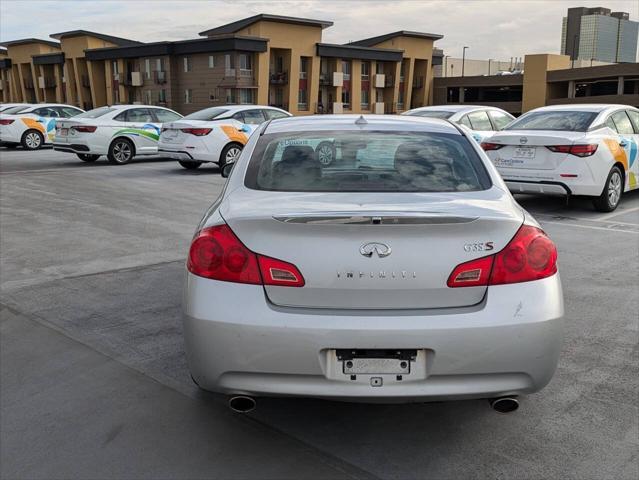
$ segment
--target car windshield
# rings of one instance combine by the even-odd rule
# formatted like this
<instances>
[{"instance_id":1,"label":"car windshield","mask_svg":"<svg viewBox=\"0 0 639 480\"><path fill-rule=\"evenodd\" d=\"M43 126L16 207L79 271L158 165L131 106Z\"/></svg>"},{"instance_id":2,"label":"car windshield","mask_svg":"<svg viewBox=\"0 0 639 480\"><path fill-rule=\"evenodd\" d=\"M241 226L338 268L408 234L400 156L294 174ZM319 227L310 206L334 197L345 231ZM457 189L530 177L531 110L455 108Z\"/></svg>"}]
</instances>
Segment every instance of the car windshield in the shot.
<instances>
[{"instance_id":1,"label":"car windshield","mask_svg":"<svg viewBox=\"0 0 639 480\"><path fill-rule=\"evenodd\" d=\"M3 114L15 114L20 113L32 107L28 106L15 106L6 109L1 112Z\"/></svg>"},{"instance_id":2,"label":"car windshield","mask_svg":"<svg viewBox=\"0 0 639 480\"><path fill-rule=\"evenodd\" d=\"M523 116L511 123L505 130L543 130L562 131L585 132L597 115L597 112L581 111L544 111L542 112L533 112Z\"/></svg>"},{"instance_id":3,"label":"car windshield","mask_svg":"<svg viewBox=\"0 0 639 480\"><path fill-rule=\"evenodd\" d=\"M425 110L423 111L408 112L407 115L414 116L434 118L447 119L452 116L454 112L437 110L438 111L432 110Z\"/></svg>"},{"instance_id":4,"label":"car windshield","mask_svg":"<svg viewBox=\"0 0 639 480\"><path fill-rule=\"evenodd\" d=\"M108 113L116 110L115 108L107 107L100 107L74 116L74 119L81 118L88 118L92 119L100 117Z\"/></svg>"},{"instance_id":5,"label":"car windshield","mask_svg":"<svg viewBox=\"0 0 639 480\"><path fill-rule=\"evenodd\" d=\"M491 182L482 162L467 138L457 134L379 131L360 132L356 131L314 131L263 135L259 140L249 164L245 184L249 188L260 190L283 191L362 192L450 192L484 190L490 187Z\"/></svg>"},{"instance_id":6,"label":"car windshield","mask_svg":"<svg viewBox=\"0 0 639 480\"><path fill-rule=\"evenodd\" d=\"M211 108L205 109L188 115L182 118L185 120L201 120L203 121L212 120L220 116L228 111L228 109L217 107L213 107Z\"/></svg>"}]
</instances>

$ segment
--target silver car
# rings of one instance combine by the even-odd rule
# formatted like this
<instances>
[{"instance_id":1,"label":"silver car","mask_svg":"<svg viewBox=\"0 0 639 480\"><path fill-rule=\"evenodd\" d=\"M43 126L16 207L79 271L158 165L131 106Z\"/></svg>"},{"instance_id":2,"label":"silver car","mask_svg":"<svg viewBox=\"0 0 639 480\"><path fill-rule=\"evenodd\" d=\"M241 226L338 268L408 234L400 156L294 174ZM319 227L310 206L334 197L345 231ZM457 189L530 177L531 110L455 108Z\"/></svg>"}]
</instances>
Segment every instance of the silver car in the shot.
<instances>
[{"instance_id":1,"label":"silver car","mask_svg":"<svg viewBox=\"0 0 639 480\"><path fill-rule=\"evenodd\" d=\"M346 400L404 402L474 398L497 399L493 407L500 412L517 409L516 395L538 391L551 380L558 360L562 333L563 299L555 246L538 225L516 202L479 145L451 122L405 116L362 116L341 115L279 119L263 124L253 133L234 167L224 190L199 224L189 251L183 309L186 346L192 378L201 388L230 395L232 409L251 410L256 396L299 396ZM313 147L324 140L339 141L338 155L328 167L319 163Z\"/></svg>"}]
</instances>

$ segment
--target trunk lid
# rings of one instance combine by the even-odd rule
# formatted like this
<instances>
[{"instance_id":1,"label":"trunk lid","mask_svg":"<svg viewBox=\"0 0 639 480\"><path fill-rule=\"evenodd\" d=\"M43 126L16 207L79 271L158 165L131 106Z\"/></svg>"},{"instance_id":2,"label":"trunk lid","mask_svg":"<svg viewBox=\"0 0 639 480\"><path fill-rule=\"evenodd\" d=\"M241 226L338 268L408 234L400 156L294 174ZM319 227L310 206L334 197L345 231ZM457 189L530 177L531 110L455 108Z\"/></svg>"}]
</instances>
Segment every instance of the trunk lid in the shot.
<instances>
[{"instance_id":1,"label":"trunk lid","mask_svg":"<svg viewBox=\"0 0 639 480\"><path fill-rule=\"evenodd\" d=\"M489 138L487 142L506 145L498 150L488 151L487 153L495 165L501 169L509 169L555 170L570 154L553 152L546 147L550 146L571 145L575 143L585 142L585 132L525 130L499 132Z\"/></svg>"},{"instance_id":2,"label":"trunk lid","mask_svg":"<svg viewBox=\"0 0 639 480\"><path fill-rule=\"evenodd\" d=\"M55 127L55 143L73 143L74 139L78 139L87 133L78 132L70 128L79 125L97 125L94 119L57 119Z\"/></svg>"},{"instance_id":3,"label":"trunk lid","mask_svg":"<svg viewBox=\"0 0 639 480\"><path fill-rule=\"evenodd\" d=\"M263 192L241 188L233 193L221 206L220 213L241 241L254 252L294 263L305 278L306 285L301 288L270 286L264 288L271 303L282 306L351 309L414 309L470 306L479 303L485 294L487 287L448 288L446 283L450 274L458 264L496 252L505 246L523 223L523 215L510 196L496 188L481 192L446 194L416 193L412 194ZM488 250L487 242L492 242L492 250Z\"/></svg>"}]
</instances>

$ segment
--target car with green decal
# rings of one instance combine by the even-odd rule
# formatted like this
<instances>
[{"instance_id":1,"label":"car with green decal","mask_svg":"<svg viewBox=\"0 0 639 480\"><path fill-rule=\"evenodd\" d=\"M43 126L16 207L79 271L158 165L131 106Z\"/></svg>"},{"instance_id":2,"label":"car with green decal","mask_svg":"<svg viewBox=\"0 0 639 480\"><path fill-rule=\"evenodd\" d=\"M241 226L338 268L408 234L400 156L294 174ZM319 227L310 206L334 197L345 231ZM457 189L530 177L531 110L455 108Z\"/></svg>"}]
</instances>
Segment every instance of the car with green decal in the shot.
<instances>
[{"instance_id":1,"label":"car with green decal","mask_svg":"<svg viewBox=\"0 0 639 480\"><path fill-rule=\"evenodd\" d=\"M76 116L70 119L57 122L53 147L57 151L74 153L84 162L94 162L104 154L112 164L126 164L138 155L152 155L158 153L158 142L163 123L179 120L182 116L174 111L163 107L147 105L114 105L97 108Z\"/></svg>"}]
</instances>

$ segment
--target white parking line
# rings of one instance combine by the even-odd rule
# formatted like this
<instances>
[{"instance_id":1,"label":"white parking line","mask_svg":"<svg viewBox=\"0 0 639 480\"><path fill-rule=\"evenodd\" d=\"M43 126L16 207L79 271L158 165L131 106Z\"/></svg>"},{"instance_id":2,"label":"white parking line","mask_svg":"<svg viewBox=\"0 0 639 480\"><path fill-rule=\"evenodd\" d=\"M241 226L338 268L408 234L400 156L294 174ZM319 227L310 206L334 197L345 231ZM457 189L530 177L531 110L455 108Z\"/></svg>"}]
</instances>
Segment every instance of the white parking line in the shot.
<instances>
[{"instance_id":1,"label":"white parking line","mask_svg":"<svg viewBox=\"0 0 639 480\"><path fill-rule=\"evenodd\" d=\"M615 217L629 213L636 211L639 211L639 207L636 207L632 208L626 209L610 214L606 214L599 217L596 217L592 220L602 220L611 218Z\"/></svg>"},{"instance_id":2,"label":"white parking line","mask_svg":"<svg viewBox=\"0 0 639 480\"><path fill-rule=\"evenodd\" d=\"M599 230L610 232L615 232L628 233L632 234L639 235L639 231L621 229L619 228L611 228L601 227L589 225L584 225L575 223L563 222L546 221L542 220L540 224L550 224L564 226L574 227L586 229Z\"/></svg>"},{"instance_id":3,"label":"white parking line","mask_svg":"<svg viewBox=\"0 0 639 480\"><path fill-rule=\"evenodd\" d=\"M585 217L577 216L567 216L557 215L542 213L535 213L533 217L547 217L553 219L557 219L576 220L592 222L603 223L607 223L616 225L631 226L639 226L639 223L624 222L608 220L598 220L594 218Z\"/></svg>"}]
</instances>

